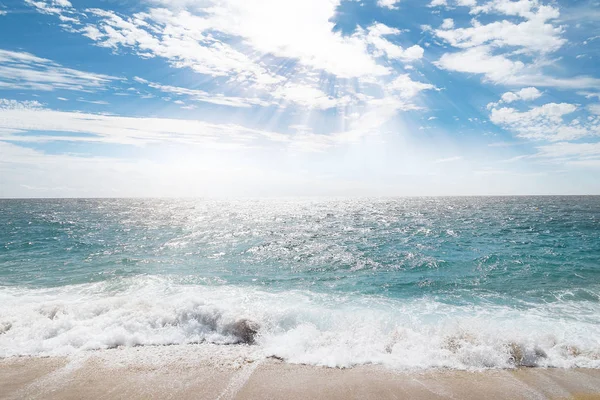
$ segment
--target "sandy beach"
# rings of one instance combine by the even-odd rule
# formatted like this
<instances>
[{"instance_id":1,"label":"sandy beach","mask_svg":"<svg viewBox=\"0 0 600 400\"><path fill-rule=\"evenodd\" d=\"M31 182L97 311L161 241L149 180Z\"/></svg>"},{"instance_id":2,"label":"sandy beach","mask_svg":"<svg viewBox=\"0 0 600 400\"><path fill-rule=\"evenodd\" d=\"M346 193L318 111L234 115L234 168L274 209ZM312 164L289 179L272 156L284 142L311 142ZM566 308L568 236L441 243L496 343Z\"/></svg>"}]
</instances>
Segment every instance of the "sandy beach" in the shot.
<instances>
[{"instance_id":1,"label":"sandy beach","mask_svg":"<svg viewBox=\"0 0 600 400\"><path fill-rule=\"evenodd\" d=\"M290 364L271 358L258 358L252 352L251 346L188 345L180 346L126 348L89 352L69 357L17 357L0 360L0 398L5 399L145 399L149 398L172 399L395 399L570 399L600 399L600 370L586 369L559 369L525 368L509 370L465 371L441 370L411 371L395 371L372 365L342 369Z\"/></svg>"}]
</instances>

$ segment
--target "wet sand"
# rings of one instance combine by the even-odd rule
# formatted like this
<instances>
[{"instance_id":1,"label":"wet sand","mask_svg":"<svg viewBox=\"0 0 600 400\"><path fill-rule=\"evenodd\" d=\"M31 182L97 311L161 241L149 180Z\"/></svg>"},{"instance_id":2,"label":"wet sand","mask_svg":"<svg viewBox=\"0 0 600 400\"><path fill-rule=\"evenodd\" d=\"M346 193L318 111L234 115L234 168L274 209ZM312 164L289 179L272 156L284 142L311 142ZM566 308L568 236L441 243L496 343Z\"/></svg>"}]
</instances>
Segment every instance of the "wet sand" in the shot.
<instances>
[{"instance_id":1,"label":"wet sand","mask_svg":"<svg viewBox=\"0 0 600 400\"><path fill-rule=\"evenodd\" d=\"M362 366L349 369L340 369L288 364L278 360L253 358L242 346L228 346L226 361L216 354L219 349L195 346L129 348L89 352L75 357L19 357L0 360L0 399L149 399L429 399L600 399L600 370L527 368L511 370L493 370L476 372L443 370L433 370L418 372L403 372L393 371L377 366Z\"/></svg>"}]
</instances>

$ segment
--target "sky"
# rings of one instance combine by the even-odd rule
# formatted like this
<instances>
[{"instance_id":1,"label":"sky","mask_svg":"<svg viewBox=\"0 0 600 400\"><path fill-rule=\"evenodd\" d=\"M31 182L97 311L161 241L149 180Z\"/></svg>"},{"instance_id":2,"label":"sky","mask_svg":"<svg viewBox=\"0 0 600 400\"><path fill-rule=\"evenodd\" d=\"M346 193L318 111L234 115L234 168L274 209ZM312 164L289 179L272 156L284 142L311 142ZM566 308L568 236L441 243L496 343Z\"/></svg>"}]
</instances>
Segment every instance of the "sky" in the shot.
<instances>
[{"instance_id":1,"label":"sky","mask_svg":"<svg viewBox=\"0 0 600 400\"><path fill-rule=\"evenodd\" d=\"M467 0L0 0L0 197L81 197L384 196L573 194L600 194L600 0Z\"/></svg>"}]
</instances>

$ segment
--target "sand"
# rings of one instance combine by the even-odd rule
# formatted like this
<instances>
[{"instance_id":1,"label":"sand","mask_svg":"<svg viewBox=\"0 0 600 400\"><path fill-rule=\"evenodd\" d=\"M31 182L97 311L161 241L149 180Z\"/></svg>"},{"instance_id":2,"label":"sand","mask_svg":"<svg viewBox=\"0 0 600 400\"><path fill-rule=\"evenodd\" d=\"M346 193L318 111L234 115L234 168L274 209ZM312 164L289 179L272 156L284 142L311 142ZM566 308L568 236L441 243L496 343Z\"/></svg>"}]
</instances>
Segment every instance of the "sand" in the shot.
<instances>
[{"instance_id":1,"label":"sand","mask_svg":"<svg viewBox=\"0 0 600 400\"><path fill-rule=\"evenodd\" d=\"M596 399L600 399L600 370L527 368L510 370L464 371L437 370L402 372L371 365L340 369L290 364L274 359L265 359L254 355L250 346L221 346L192 345L184 346L126 348L87 352L68 357L14 357L0 360L0 399L269 399Z\"/></svg>"}]
</instances>

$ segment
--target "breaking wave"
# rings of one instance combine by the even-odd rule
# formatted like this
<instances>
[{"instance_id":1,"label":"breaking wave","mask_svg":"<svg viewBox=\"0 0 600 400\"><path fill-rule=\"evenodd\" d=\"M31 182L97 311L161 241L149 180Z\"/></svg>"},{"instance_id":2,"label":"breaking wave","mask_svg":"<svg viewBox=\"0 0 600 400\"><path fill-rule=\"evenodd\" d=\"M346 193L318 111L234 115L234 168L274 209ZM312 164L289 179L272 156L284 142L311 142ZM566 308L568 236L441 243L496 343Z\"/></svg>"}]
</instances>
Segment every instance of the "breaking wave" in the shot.
<instances>
[{"instance_id":1,"label":"breaking wave","mask_svg":"<svg viewBox=\"0 0 600 400\"><path fill-rule=\"evenodd\" d=\"M448 368L457 369L509 368L517 366L542 367L579 367L600 368L600 305L595 294L577 297L568 293L558 294L556 303L523 305L518 307L483 301L469 304L451 304L432 297L404 300L356 294L329 294L296 290L273 292L251 287L189 284L171 277L139 276L96 283L41 289L0 287L0 357L31 355L68 355L86 351L124 346L173 345L200 343L252 346L261 357L275 356L289 362L335 367L345 367L373 363L400 369Z\"/></svg>"}]
</instances>

